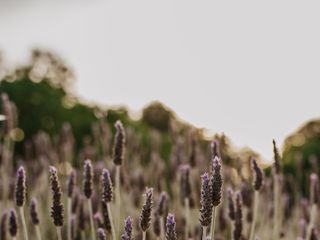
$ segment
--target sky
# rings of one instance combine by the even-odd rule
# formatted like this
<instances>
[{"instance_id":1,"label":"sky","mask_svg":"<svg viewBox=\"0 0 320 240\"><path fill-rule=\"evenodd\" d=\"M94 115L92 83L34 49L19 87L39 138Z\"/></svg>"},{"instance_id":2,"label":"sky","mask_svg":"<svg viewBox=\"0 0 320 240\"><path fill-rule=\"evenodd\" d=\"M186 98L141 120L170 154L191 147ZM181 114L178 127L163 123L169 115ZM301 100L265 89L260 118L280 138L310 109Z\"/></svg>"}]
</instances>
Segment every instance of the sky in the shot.
<instances>
[{"instance_id":1,"label":"sky","mask_svg":"<svg viewBox=\"0 0 320 240\"><path fill-rule=\"evenodd\" d=\"M112 1L106 0L55 0L0 0L0 48L5 54L6 61L10 64L23 63L29 56L31 47L40 47L54 51L63 58L74 70L77 78L74 88L77 95L88 101L112 105L124 104L134 111L140 110L151 101L159 100L175 111L179 117L197 126L230 136L234 144L239 147L248 146L261 153L266 160L270 160L272 155L272 139L274 138L280 143L307 120L319 117L320 87L320 1L215 1L163 0L159 1L123 0Z\"/></svg>"}]
</instances>

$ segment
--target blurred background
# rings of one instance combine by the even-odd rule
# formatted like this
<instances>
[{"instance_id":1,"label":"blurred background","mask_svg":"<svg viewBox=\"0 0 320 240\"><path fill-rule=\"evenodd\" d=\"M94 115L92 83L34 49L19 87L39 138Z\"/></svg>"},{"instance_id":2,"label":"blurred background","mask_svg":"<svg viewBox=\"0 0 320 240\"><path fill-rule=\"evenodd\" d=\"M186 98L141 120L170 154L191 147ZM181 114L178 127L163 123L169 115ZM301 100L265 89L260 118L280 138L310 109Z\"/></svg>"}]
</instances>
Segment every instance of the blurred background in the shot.
<instances>
[{"instance_id":1,"label":"blurred background","mask_svg":"<svg viewBox=\"0 0 320 240\"><path fill-rule=\"evenodd\" d=\"M296 1L270 1L264 2L248 1L235 3L203 1L133 1L71 0L67 1L27 0L0 0L0 47L1 53L0 90L7 93L17 107L19 119L15 133L18 151L22 151L22 141L30 139L42 129L52 135L60 132L64 123L70 122L78 146L83 145L83 136L90 135L92 123L105 116L111 124L119 117L126 123L134 125L148 135L149 128L165 133L172 130L172 119L190 128L197 127L205 140L216 134L226 137L236 151L249 150L260 156L265 164L272 160L272 138L276 139L284 152L284 161L289 162L305 161L307 165L320 156L319 89L320 65L319 3L304 3Z\"/></svg>"}]
</instances>

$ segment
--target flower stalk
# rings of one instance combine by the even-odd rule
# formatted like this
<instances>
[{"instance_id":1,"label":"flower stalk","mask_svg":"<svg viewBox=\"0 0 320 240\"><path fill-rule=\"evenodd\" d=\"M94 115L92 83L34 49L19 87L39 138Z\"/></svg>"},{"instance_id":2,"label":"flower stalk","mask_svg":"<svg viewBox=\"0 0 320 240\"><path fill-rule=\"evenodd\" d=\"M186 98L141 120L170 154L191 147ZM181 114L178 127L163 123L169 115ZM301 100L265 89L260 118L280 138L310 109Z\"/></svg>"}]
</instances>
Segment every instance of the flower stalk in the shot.
<instances>
[{"instance_id":1,"label":"flower stalk","mask_svg":"<svg viewBox=\"0 0 320 240\"><path fill-rule=\"evenodd\" d=\"M212 199L212 203L213 207L212 212L212 216L210 234L212 240L214 240L215 228L215 222L217 207L220 205L222 196L222 187L223 181L221 171L221 160L219 156L215 155L212 161L212 171L211 184L212 190L211 188ZM212 144L212 148L214 148L215 144ZM214 149L212 151L214 154Z\"/></svg>"},{"instance_id":2,"label":"flower stalk","mask_svg":"<svg viewBox=\"0 0 320 240\"><path fill-rule=\"evenodd\" d=\"M254 182L253 180L254 193L253 218L251 227L250 231L249 240L254 240L255 238L255 228L257 220L258 209L259 205L259 192L262 186L263 182L263 175L262 171L253 157L251 160L251 164L252 170L254 173Z\"/></svg>"}]
</instances>

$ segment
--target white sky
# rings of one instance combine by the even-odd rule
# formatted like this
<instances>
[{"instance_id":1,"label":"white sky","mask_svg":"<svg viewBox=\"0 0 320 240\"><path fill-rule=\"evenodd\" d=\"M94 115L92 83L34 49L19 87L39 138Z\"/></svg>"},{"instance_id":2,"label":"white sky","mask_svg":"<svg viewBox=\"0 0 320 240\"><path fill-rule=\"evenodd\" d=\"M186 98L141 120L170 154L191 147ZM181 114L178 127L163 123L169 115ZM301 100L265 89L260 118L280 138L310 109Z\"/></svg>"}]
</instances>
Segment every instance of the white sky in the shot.
<instances>
[{"instance_id":1,"label":"white sky","mask_svg":"<svg viewBox=\"0 0 320 240\"><path fill-rule=\"evenodd\" d=\"M180 117L196 125L229 135L237 146L249 146L263 154L268 160L271 156L271 139L275 138L280 142L305 121L311 118L319 117L320 64L320 1L213 1L163 0L159 1L145 0L112 1L92 0L54 0L0 0L0 49L3 49L9 62L22 62L28 56L30 47L39 46L52 49L65 59L75 70L77 77L75 89L78 94L87 100L110 104L125 104L134 110L140 109L152 100L160 100L175 110Z\"/></svg>"}]
</instances>

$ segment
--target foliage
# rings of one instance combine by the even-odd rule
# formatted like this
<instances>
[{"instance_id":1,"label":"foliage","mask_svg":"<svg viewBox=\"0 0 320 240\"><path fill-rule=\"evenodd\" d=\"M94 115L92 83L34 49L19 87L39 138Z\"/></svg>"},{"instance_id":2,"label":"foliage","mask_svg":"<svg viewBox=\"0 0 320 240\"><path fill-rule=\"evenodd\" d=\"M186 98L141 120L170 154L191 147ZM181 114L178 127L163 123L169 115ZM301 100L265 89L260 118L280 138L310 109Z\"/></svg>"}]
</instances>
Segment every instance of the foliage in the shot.
<instances>
[{"instance_id":1,"label":"foliage","mask_svg":"<svg viewBox=\"0 0 320 240\"><path fill-rule=\"evenodd\" d=\"M61 131L63 123L68 122L71 124L75 138L78 144L81 145L82 137L91 134L90 130L92 122L96 120L97 118L94 113L94 109L78 102L76 102L70 107L65 106L68 96L65 90L61 87L54 87L46 80L39 82L32 82L25 73L21 78L11 82L7 80L2 80L0 83L0 92L4 92L8 94L9 98L16 104L18 111L19 118L18 127L24 130L25 138L29 139L38 132L42 130L53 136L58 134Z\"/></svg>"},{"instance_id":2,"label":"foliage","mask_svg":"<svg viewBox=\"0 0 320 240\"><path fill-rule=\"evenodd\" d=\"M319 160L320 158L320 120L312 120L305 124L293 134L287 137L284 148L283 157L283 161L284 169L285 173L291 175L295 177L296 181L300 183L300 187L304 194L308 194L308 190L304 187L309 181L308 177L310 172L319 172L320 168Z\"/></svg>"},{"instance_id":3,"label":"foliage","mask_svg":"<svg viewBox=\"0 0 320 240\"><path fill-rule=\"evenodd\" d=\"M168 110L159 102L153 102L147 107L143 110L143 112L142 121L149 125L150 126L164 132L168 131L170 127L170 121L172 117L172 113Z\"/></svg>"}]
</instances>

